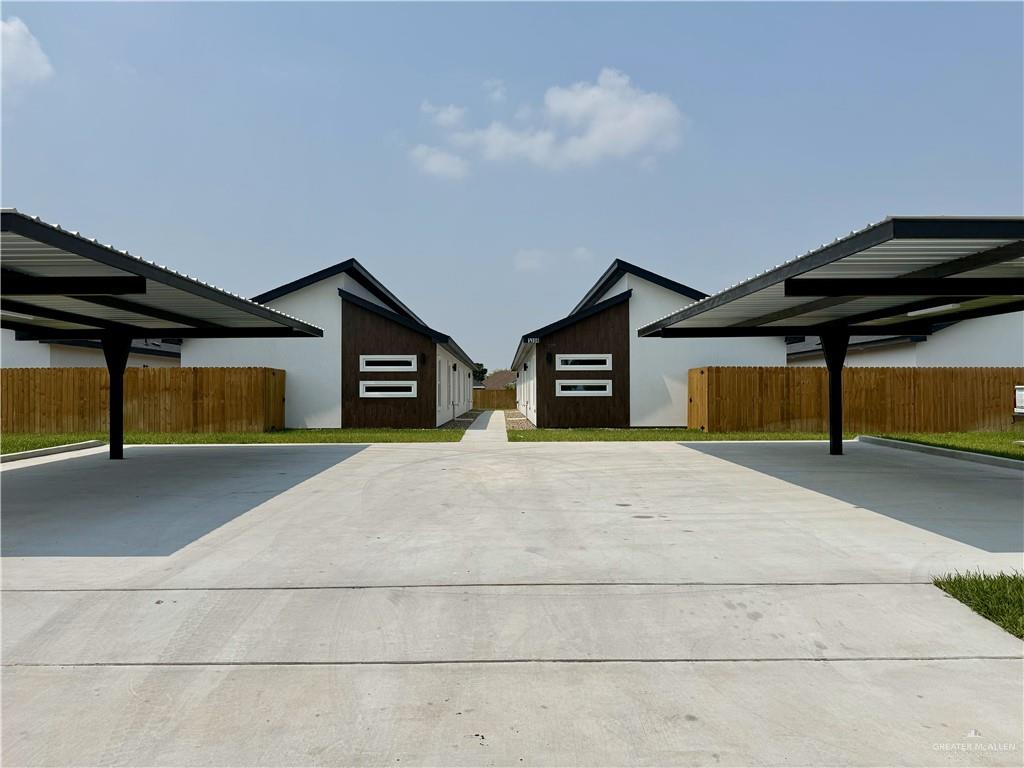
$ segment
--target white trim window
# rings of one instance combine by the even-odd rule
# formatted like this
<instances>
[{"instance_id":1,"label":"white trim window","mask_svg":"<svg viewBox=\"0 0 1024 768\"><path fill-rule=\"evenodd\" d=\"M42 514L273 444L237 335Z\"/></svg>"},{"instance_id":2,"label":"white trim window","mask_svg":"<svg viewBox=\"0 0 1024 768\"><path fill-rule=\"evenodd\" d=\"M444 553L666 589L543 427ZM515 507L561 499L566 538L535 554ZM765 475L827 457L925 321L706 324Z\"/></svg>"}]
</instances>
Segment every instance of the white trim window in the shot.
<instances>
[{"instance_id":1,"label":"white trim window","mask_svg":"<svg viewBox=\"0 0 1024 768\"><path fill-rule=\"evenodd\" d=\"M571 396L576 397L603 397L612 396L612 380L587 379L581 380L569 380L561 379L555 381L556 396L561 397Z\"/></svg>"},{"instance_id":2,"label":"white trim window","mask_svg":"<svg viewBox=\"0 0 1024 768\"><path fill-rule=\"evenodd\" d=\"M557 371L589 371L612 370L612 354L556 354L555 359Z\"/></svg>"},{"instance_id":3,"label":"white trim window","mask_svg":"<svg viewBox=\"0 0 1024 768\"><path fill-rule=\"evenodd\" d=\"M417 382L413 380L396 381L376 380L360 380L360 398L417 398Z\"/></svg>"},{"instance_id":4,"label":"white trim window","mask_svg":"<svg viewBox=\"0 0 1024 768\"><path fill-rule=\"evenodd\" d=\"M372 354L372 355L359 355L359 372L417 372L418 356L414 354L410 355L398 355Z\"/></svg>"}]
</instances>

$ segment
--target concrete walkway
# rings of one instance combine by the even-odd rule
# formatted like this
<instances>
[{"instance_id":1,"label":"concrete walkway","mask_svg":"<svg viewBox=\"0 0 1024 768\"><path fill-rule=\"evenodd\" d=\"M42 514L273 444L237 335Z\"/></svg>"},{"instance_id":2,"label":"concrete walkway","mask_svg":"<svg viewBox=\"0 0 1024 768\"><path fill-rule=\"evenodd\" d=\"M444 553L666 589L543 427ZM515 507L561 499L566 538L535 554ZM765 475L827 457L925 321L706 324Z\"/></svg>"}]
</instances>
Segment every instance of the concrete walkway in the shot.
<instances>
[{"instance_id":1,"label":"concrete walkway","mask_svg":"<svg viewBox=\"0 0 1024 768\"><path fill-rule=\"evenodd\" d=\"M363 446L128 446L124 463L96 454L47 463L18 462L2 466L3 765L776 766L1021 765L1022 643L930 585L931 575L953 569L1010 570L1021 567L1023 484L1017 471L856 443L832 458L823 443L501 443L501 450L479 449L504 414L482 418L470 442Z\"/></svg>"},{"instance_id":2,"label":"concrete walkway","mask_svg":"<svg viewBox=\"0 0 1024 768\"><path fill-rule=\"evenodd\" d=\"M503 411L499 410L482 412L466 431L461 442L473 445L492 445L508 443L505 416Z\"/></svg>"}]
</instances>

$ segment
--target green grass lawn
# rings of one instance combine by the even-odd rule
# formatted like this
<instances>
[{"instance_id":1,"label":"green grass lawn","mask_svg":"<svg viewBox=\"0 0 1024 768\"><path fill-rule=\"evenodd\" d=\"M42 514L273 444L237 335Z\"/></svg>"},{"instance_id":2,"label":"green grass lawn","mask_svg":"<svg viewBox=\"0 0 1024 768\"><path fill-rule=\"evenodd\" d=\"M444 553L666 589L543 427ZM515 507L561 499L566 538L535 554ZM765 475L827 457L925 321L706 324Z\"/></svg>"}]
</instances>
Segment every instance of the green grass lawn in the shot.
<instances>
[{"instance_id":1,"label":"green grass lawn","mask_svg":"<svg viewBox=\"0 0 1024 768\"><path fill-rule=\"evenodd\" d=\"M1018 638L1024 639L1024 573L1016 572L1009 574L1001 573L993 575L978 572L948 574L934 579L935 585L963 603L980 615L995 623Z\"/></svg>"},{"instance_id":2,"label":"green grass lawn","mask_svg":"<svg viewBox=\"0 0 1024 768\"><path fill-rule=\"evenodd\" d=\"M439 429L291 429L269 432L161 433L125 433L125 444L202 444L225 443L233 444L250 443L402 443L425 442L459 442L466 430L459 428L443 428ZM20 433L0 434L0 453L9 453L91 440L107 440L107 433L24 434Z\"/></svg>"},{"instance_id":3,"label":"green grass lawn","mask_svg":"<svg viewBox=\"0 0 1024 768\"><path fill-rule=\"evenodd\" d=\"M828 436L822 433L782 432L733 432L711 433L683 428L607 428L585 429L559 429L540 428L528 430L508 430L509 442L568 442L613 441L706 441L741 440L825 440Z\"/></svg>"},{"instance_id":4,"label":"green grass lawn","mask_svg":"<svg viewBox=\"0 0 1024 768\"><path fill-rule=\"evenodd\" d=\"M1024 430L1006 431L955 432L945 433L914 433L880 434L881 437L1002 457L1024 460L1024 446L1014 442L1024 440Z\"/></svg>"}]
</instances>

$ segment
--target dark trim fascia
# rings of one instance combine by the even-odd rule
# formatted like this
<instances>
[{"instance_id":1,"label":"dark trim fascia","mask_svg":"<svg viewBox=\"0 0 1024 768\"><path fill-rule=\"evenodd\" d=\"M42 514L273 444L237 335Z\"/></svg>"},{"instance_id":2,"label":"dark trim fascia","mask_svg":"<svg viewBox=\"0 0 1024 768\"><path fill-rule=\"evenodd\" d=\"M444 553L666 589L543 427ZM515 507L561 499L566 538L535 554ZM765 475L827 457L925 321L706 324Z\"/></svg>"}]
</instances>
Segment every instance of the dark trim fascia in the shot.
<instances>
[{"instance_id":1,"label":"dark trim fascia","mask_svg":"<svg viewBox=\"0 0 1024 768\"><path fill-rule=\"evenodd\" d=\"M255 296L252 300L259 303L265 303L340 274L348 274L371 293L398 313L406 315L413 320L422 324L422 320L379 281L354 258L350 258Z\"/></svg>"},{"instance_id":2,"label":"dark trim fascia","mask_svg":"<svg viewBox=\"0 0 1024 768\"><path fill-rule=\"evenodd\" d=\"M0 273L4 296L61 296L70 294L95 295L111 295L146 294L146 279L139 276L90 276L68 277L46 277L28 274L9 268L1 268Z\"/></svg>"},{"instance_id":3,"label":"dark trim fascia","mask_svg":"<svg viewBox=\"0 0 1024 768\"><path fill-rule=\"evenodd\" d=\"M140 276L199 297L243 312L275 324L288 330L287 334L278 334L275 330L274 335L322 337L323 333L321 329L273 310L158 266L71 233L16 211L5 210L0 213L0 230L14 233L35 241L132 274ZM177 336L181 334L162 333L163 336Z\"/></svg>"},{"instance_id":4,"label":"dark trim fascia","mask_svg":"<svg viewBox=\"0 0 1024 768\"><path fill-rule=\"evenodd\" d=\"M632 288L603 301L596 303L585 309L565 317L541 328L523 335L513 359L511 370L516 370L526 349L534 343L530 339L538 339L579 322L583 320L629 300L632 295Z\"/></svg>"},{"instance_id":5,"label":"dark trim fascia","mask_svg":"<svg viewBox=\"0 0 1024 768\"><path fill-rule=\"evenodd\" d=\"M852 336L880 336L929 335L940 329L960 321L1024 311L1024 300L1016 300L939 314L926 318L873 325L854 325L833 321L814 325L780 326L719 326L664 328L646 335L668 338L718 338L816 336L832 333L843 333Z\"/></svg>"},{"instance_id":6,"label":"dark trim fascia","mask_svg":"<svg viewBox=\"0 0 1024 768\"><path fill-rule=\"evenodd\" d=\"M994 295L1024 295L1024 279L1004 277L996 278L919 278L907 277L885 278L792 278L784 281L784 292L787 297L907 297L915 296L928 297L974 297Z\"/></svg>"},{"instance_id":7,"label":"dark trim fascia","mask_svg":"<svg viewBox=\"0 0 1024 768\"><path fill-rule=\"evenodd\" d=\"M425 325L361 297L339 288L338 293L341 299L419 333L429 338L434 342L444 347L456 357L476 371L477 365L448 334L440 332Z\"/></svg>"},{"instance_id":8,"label":"dark trim fascia","mask_svg":"<svg viewBox=\"0 0 1024 768\"><path fill-rule=\"evenodd\" d=\"M1018 240L1024 238L1024 218L901 218L890 218L791 261L701 301L690 305L640 329L640 336L653 336L664 328L779 283L893 239L997 239ZM922 271L916 275L924 277L941 276Z\"/></svg>"},{"instance_id":9,"label":"dark trim fascia","mask_svg":"<svg viewBox=\"0 0 1024 768\"><path fill-rule=\"evenodd\" d=\"M138 326L127 326L116 329L86 328L64 329L0 318L0 327L15 331L17 340L101 339L113 334L132 339L176 338L180 339L193 338L310 338L314 335L290 327L280 326L273 328L218 327L204 328L193 327L183 328L176 327L151 329Z\"/></svg>"},{"instance_id":10,"label":"dark trim fascia","mask_svg":"<svg viewBox=\"0 0 1024 768\"><path fill-rule=\"evenodd\" d=\"M588 291L581 301L574 307L570 314L575 314L591 305L620 278L627 274L631 274L659 286L694 300L705 298L707 294L621 259L615 259L593 286Z\"/></svg>"}]
</instances>

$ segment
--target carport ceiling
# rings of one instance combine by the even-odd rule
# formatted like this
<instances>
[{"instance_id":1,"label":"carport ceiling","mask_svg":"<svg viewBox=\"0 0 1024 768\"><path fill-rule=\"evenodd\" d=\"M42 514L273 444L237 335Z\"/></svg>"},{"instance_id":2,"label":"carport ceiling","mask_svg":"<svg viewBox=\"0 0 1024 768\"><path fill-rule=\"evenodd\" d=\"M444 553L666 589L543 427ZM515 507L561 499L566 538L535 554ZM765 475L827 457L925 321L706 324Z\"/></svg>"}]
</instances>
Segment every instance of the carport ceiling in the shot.
<instances>
[{"instance_id":1,"label":"carport ceiling","mask_svg":"<svg viewBox=\"0 0 1024 768\"><path fill-rule=\"evenodd\" d=\"M19 339L100 339L112 335L128 338L304 337L323 336L319 328L203 282L8 208L2 211L0 297L0 326L15 331Z\"/></svg>"},{"instance_id":2,"label":"carport ceiling","mask_svg":"<svg viewBox=\"0 0 1024 768\"><path fill-rule=\"evenodd\" d=\"M640 336L684 337L805 336L839 331L859 336L930 334L935 326L960 320L1024 310L1024 217L943 217L923 218L893 217L837 240L714 295L698 301L638 330Z\"/></svg>"}]
</instances>

